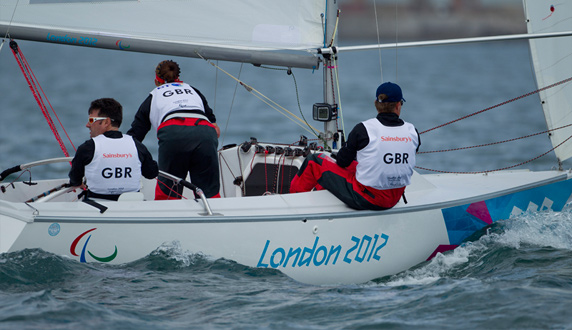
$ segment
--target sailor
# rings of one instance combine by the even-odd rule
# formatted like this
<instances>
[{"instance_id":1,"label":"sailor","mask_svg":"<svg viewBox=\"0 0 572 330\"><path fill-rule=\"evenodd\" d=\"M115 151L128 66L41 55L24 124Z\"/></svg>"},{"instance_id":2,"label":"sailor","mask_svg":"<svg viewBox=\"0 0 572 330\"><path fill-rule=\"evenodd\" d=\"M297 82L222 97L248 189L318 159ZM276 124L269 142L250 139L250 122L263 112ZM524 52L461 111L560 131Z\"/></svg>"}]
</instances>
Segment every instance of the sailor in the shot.
<instances>
[{"instance_id":1,"label":"sailor","mask_svg":"<svg viewBox=\"0 0 572 330\"><path fill-rule=\"evenodd\" d=\"M375 107L378 113L376 117L360 123L353 128L348 137L346 145L341 148L334 159L322 153L311 154L307 157L291 183L290 192L295 193L309 191L313 189L320 190L326 189L332 193L349 206L355 209L383 210L393 207L404 194L405 186L409 185L416 161L415 156L420 144L419 134L413 125L399 118L404 100L401 88L395 83L387 82L380 85L376 91Z\"/></svg>"},{"instance_id":2,"label":"sailor","mask_svg":"<svg viewBox=\"0 0 572 330\"><path fill-rule=\"evenodd\" d=\"M87 190L87 197L115 200L124 192L135 192L140 190L140 184L141 175L150 180L158 176L158 166L145 146L128 135L123 135L119 130L122 120L122 105L112 98L102 98L92 101L88 111L89 117L86 127L90 130L91 138L78 147L77 151L72 161L72 167L69 173L70 185L86 187L81 183L85 175Z\"/></svg>"},{"instance_id":3,"label":"sailor","mask_svg":"<svg viewBox=\"0 0 572 330\"><path fill-rule=\"evenodd\" d=\"M180 72L179 65L173 61L167 60L159 63L156 68L155 83L156 87L141 105L127 134L131 135L139 141L143 141L148 131L152 128L157 131L159 147L159 169L183 179L189 174L192 182L202 190L207 198L220 197L219 168L217 150L220 131L216 122L216 118L205 97L195 88L179 80ZM155 195L155 200L174 199L181 199L183 187L161 176L158 180Z\"/></svg>"}]
</instances>

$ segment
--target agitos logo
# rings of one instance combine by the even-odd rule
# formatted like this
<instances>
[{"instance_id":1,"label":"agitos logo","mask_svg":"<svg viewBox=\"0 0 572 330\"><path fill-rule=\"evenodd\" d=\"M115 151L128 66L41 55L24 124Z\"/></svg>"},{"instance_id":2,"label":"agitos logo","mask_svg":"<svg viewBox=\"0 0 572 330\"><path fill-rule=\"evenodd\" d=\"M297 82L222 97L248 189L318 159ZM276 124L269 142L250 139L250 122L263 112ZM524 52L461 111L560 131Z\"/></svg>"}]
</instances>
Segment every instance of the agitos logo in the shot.
<instances>
[{"instance_id":1,"label":"agitos logo","mask_svg":"<svg viewBox=\"0 0 572 330\"><path fill-rule=\"evenodd\" d=\"M120 50L125 50L130 48L130 45L122 45L122 41L124 40L120 39L116 41L116 46L118 46Z\"/></svg>"},{"instance_id":2,"label":"agitos logo","mask_svg":"<svg viewBox=\"0 0 572 330\"><path fill-rule=\"evenodd\" d=\"M96 256L86 249L91 238L91 233L87 238L81 252L81 256L76 253L76 248L80 240L87 234L97 229L98 228L93 228L79 235L72 243L70 247L70 253L74 256L80 256L80 262L87 263L85 255L86 251L92 258L100 262L109 262L115 259L117 255L118 251L117 252L117 247L116 245L114 253L107 257L100 257Z\"/></svg>"}]
</instances>

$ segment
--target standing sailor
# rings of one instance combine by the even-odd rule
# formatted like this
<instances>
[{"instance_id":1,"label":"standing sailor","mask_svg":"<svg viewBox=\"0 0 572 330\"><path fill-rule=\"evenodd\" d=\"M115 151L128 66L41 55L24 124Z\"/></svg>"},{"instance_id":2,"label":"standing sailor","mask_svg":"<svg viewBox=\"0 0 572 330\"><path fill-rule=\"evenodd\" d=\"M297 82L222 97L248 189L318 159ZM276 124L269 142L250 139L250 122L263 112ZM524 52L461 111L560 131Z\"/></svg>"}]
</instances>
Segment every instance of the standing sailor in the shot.
<instances>
[{"instance_id":1,"label":"standing sailor","mask_svg":"<svg viewBox=\"0 0 572 330\"><path fill-rule=\"evenodd\" d=\"M420 145L419 134L413 125L399 118L404 100L401 89L397 84L386 82L377 87L375 105L378 115L355 126L348 136L347 144L339 150L335 160L321 153L317 154L311 154L306 158L299 171L291 182L290 192L294 193L309 191L313 189L321 190L326 189L352 208L361 209L381 210L393 207L404 194L405 186L409 185L416 159L415 155Z\"/></svg>"},{"instance_id":2,"label":"standing sailor","mask_svg":"<svg viewBox=\"0 0 572 330\"><path fill-rule=\"evenodd\" d=\"M167 60L159 63L156 68L155 83L156 87L141 105L127 134L131 135L139 141L143 140L151 127L156 130L159 143L159 169L178 177L185 179L188 172L192 183L201 188L208 198L219 197L220 183L217 150L220 131L216 122L216 118L205 97L195 88L179 80L180 72L179 65L173 61ZM155 200L176 199L181 199L183 187L166 178L159 177L155 194Z\"/></svg>"}]
</instances>

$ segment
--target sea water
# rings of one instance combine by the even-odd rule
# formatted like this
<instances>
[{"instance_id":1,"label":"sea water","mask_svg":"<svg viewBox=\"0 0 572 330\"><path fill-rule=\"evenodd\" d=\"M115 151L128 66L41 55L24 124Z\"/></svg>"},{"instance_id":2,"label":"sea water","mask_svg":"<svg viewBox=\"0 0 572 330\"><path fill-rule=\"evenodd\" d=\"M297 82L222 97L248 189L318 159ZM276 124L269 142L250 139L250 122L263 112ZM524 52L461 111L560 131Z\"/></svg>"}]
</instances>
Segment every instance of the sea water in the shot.
<instances>
[{"instance_id":1,"label":"sea water","mask_svg":"<svg viewBox=\"0 0 572 330\"><path fill-rule=\"evenodd\" d=\"M36 249L0 255L0 329L186 329L190 328L279 329L499 329L572 329L572 276L572 212L567 208L563 212L531 213L499 222L470 238L462 246L397 275L353 285L310 286L296 282L275 270L250 268L228 260L217 260L181 249L177 242L168 242L143 259L125 265L85 264ZM115 97L124 107L124 121L121 128L125 133L138 107L152 89L156 64L165 58L180 62L183 80L198 88L208 99L222 131L220 146L246 141L253 137L265 142L294 143L303 135L315 140L310 131L285 118L212 65L203 60L24 42L20 42L21 48L50 103L67 133L60 133L65 141L68 135L75 148L89 137L86 125L88 104L96 98ZM339 126L348 133L355 124L374 116L375 90L382 80L400 83L406 100L401 115L421 132L536 90L526 42L505 42L382 51L381 60L378 51L341 53L337 64L340 84L331 86L342 109L343 119ZM0 53L0 170L35 160L64 156L6 45ZM421 150L433 151L494 143L546 130L537 94L532 95L421 135ZM455 172L494 170L528 162L516 168L549 169L557 164L552 153L527 163L552 148L545 134L536 137L488 147L418 155L417 165L426 169ZM322 71L293 69L292 76L285 71L230 63L212 62L321 131L322 125L311 119L312 104L323 101ZM34 179L66 176L68 164L40 167L32 173ZM157 150L156 136L151 131L144 141L156 158ZM65 142L70 153L74 153L70 142Z\"/></svg>"}]
</instances>

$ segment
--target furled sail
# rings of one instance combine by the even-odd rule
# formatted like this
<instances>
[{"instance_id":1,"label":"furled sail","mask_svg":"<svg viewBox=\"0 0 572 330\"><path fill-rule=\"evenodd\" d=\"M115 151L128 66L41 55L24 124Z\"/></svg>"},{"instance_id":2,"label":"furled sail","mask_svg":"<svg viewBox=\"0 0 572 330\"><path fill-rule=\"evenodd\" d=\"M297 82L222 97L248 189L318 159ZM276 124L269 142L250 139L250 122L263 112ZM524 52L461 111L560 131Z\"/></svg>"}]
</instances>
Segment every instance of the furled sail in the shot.
<instances>
[{"instance_id":1,"label":"furled sail","mask_svg":"<svg viewBox=\"0 0 572 330\"><path fill-rule=\"evenodd\" d=\"M219 0L213 1L181 0L1 0L0 5L0 33L3 38L7 33L11 38L74 45L192 57L202 56L206 58L241 62L313 68L318 66L318 58L311 52L324 45L323 19L326 9L325 0L267 0L263 1L247 0Z\"/></svg>"},{"instance_id":2,"label":"furled sail","mask_svg":"<svg viewBox=\"0 0 572 330\"><path fill-rule=\"evenodd\" d=\"M572 37L560 37L556 38L535 39L529 41L530 45L532 60L535 72L537 85L539 89L547 88L539 93L548 128L556 129L550 133L551 142L554 147L557 158L562 161L572 157L572 126L561 129L557 129L572 124L572 82L566 80L572 77ZM572 1L550 2L543 0L524 0L524 4L528 33L542 33L572 31Z\"/></svg>"}]
</instances>

